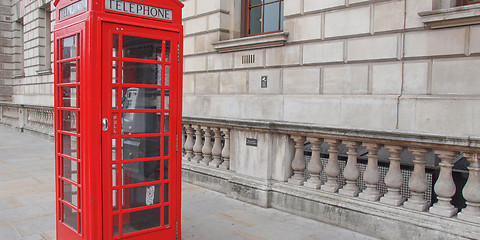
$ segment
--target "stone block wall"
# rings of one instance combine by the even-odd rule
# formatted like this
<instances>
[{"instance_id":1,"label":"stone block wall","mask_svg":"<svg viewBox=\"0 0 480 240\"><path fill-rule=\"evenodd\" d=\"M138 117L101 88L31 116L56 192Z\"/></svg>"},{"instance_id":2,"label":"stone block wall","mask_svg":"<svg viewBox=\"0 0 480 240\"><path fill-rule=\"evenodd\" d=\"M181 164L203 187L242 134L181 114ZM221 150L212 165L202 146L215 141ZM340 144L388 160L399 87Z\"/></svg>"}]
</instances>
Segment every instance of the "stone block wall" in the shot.
<instances>
[{"instance_id":1,"label":"stone block wall","mask_svg":"<svg viewBox=\"0 0 480 240\"><path fill-rule=\"evenodd\" d=\"M54 80L53 71L53 34L54 10L53 1L21 1L13 1L10 6L11 18L8 23L11 25L11 42L9 47L14 55L14 63L9 66L12 89L11 99L12 103L45 106L53 106L53 84Z\"/></svg>"},{"instance_id":2,"label":"stone block wall","mask_svg":"<svg viewBox=\"0 0 480 240\"><path fill-rule=\"evenodd\" d=\"M442 28L431 29L424 23L426 19L418 14L425 11L432 12L439 6L435 0L285 0L285 13L284 31L289 34L282 46L266 47L223 51L217 47L218 43L241 44L242 38L238 35L242 23L239 18L241 1L203 0L186 0L184 12L185 33L184 66L184 115L249 119L275 120L378 129L396 129L412 131L454 134L480 135L480 127L477 120L480 109L480 65L480 26L468 23ZM458 12L476 5L457 7L451 12ZM267 76L267 88L262 88L260 79ZM255 62L241 61L246 56L254 56ZM252 41L263 38L257 35Z\"/></svg>"}]
</instances>

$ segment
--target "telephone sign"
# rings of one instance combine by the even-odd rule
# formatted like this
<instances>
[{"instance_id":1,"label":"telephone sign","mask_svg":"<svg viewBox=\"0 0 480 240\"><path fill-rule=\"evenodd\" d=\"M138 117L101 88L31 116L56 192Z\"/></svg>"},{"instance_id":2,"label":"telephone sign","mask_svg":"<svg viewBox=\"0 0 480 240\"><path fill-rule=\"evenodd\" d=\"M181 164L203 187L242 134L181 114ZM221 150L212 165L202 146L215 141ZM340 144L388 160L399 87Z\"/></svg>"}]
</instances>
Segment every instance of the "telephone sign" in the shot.
<instances>
[{"instance_id":1,"label":"telephone sign","mask_svg":"<svg viewBox=\"0 0 480 240\"><path fill-rule=\"evenodd\" d=\"M175 239L180 238L181 154L176 143L181 140L182 84L182 58L183 28L181 18L182 4L177 0L126 0L55 0L57 18L55 26L55 118L57 239Z\"/></svg>"}]
</instances>

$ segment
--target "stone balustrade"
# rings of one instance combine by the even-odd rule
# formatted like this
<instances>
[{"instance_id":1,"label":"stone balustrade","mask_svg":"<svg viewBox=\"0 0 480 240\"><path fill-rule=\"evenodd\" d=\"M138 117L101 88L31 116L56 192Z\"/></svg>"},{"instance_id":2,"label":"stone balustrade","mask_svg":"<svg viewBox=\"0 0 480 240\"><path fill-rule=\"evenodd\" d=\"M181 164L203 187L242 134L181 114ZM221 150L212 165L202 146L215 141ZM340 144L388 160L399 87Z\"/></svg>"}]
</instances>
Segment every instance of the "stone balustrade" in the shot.
<instances>
[{"instance_id":1,"label":"stone balustrade","mask_svg":"<svg viewBox=\"0 0 480 240\"><path fill-rule=\"evenodd\" d=\"M229 155L230 157L230 142L229 129L207 124L191 124L184 120L183 125L184 130L182 139L185 139L182 150L183 152L183 160L189 162L218 169L228 170L230 166ZM213 145L212 142L212 135L213 137Z\"/></svg>"},{"instance_id":2,"label":"stone balustrade","mask_svg":"<svg viewBox=\"0 0 480 240\"><path fill-rule=\"evenodd\" d=\"M217 190L235 198L267 207L272 207L327 222L385 239L395 239L402 235L406 238L438 239L439 237L476 239L480 238L480 164L479 160L480 138L473 136L451 136L390 130L386 131L315 126L293 123L190 117L184 115L184 180ZM254 139L257 145L249 145L249 139ZM220 171L224 164L229 171ZM381 224L386 229L378 228Z\"/></svg>"},{"instance_id":3,"label":"stone balustrade","mask_svg":"<svg viewBox=\"0 0 480 240\"><path fill-rule=\"evenodd\" d=\"M5 103L0 103L0 123L21 131L27 131L32 133L41 135L48 138L53 139L54 133L54 112L53 107L11 104Z\"/></svg>"}]
</instances>

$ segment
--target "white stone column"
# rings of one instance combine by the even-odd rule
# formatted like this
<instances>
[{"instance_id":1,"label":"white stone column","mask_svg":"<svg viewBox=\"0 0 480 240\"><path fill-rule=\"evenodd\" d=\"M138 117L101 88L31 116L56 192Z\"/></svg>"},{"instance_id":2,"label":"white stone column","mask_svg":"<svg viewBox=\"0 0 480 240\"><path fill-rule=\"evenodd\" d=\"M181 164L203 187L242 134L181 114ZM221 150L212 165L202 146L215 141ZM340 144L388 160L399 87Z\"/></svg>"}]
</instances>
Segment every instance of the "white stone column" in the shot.
<instances>
[{"instance_id":1,"label":"white stone column","mask_svg":"<svg viewBox=\"0 0 480 240\"><path fill-rule=\"evenodd\" d=\"M321 154L320 149L321 151L320 144L322 143L322 139L316 138L307 138L307 139L312 145L312 155L307 169L310 175L310 178L304 184L305 187L307 187L315 189L319 189L320 187L323 183L319 177L322 171Z\"/></svg>"},{"instance_id":2,"label":"white stone column","mask_svg":"<svg viewBox=\"0 0 480 240\"><path fill-rule=\"evenodd\" d=\"M299 136L291 136L295 143L295 149L296 149L293 161L292 162L291 166L293 170L294 174L289 180L288 178L288 183L301 186L304 182L305 180L304 171L306 167L304 156L304 147L305 137Z\"/></svg>"},{"instance_id":3,"label":"white stone column","mask_svg":"<svg viewBox=\"0 0 480 240\"><path fill-rule=\"evenodd\" d=\"M337 149L340 144L340 140L330 139L326 139L325 142L327 142L329 146L330 147L328 151L329 153L329 159L327 165L325 169L325 172L327 176L327 182L323 185L321 186L321 190L327 191L330 192L337 192L339 188L339 184L337 180L337 176L340 174L340 169L338 163L338 149Z\"/></svg>"},{"instance_id":4,"label":"white stone column","mask_svg":"<svg viewBox=\"0 0 480 240\"><path fill-rule=\"evenodd\" d=\"M191 125L189 124L185 124L184 126L186 130L186 134L187 136L184 147L186 152L185 157L187 160L188 161L192 161L193 155L194 157L193 150L194 143L193 136L193 129Z\"/></svg>"},{"instance_id":5,"label":"white stone column","mask_svg":"<svg viewBox=\"0 0 480 240\"><path fill-rule=\"evenodd\" d=\"M222 162L221 157L222 150L221 141L221 133L220 128L216 127L217 128L213 128L214 136L214 144L212 149L213 161L209 163L209 166L216 168L218 168Z\"/></svg>"},{"instance_id":6,"label":"white stone column","mask_svg":"<svg viewBox=\"0 0 480 240\"><path fill-rule=\"evenodd\" d=\"M371 201L377 201L382 195L377 188L377 185L380 179L380 173L378 165L378 157L377 153L381 146L380 144L372 143L362 143L367 149L368 153L367 155L368 161L366 169L363 176L363 179L367 186L367 187L363 192L359 194L359 198Z\"/></svg>"},{"instance_id":7,"label":"white stone column","mask_svg":"<svg viewBox=\"0 0 480 240\"><path fill-rule=\"evenodd\" d=\"M428 187L427 182L425 170L425 162L426 164L425 156L428 150L421 148L409 148L415 157L414 164L414 170L410 179L409 180L409 187L411 191L412 196L404 203L404 207L410 209L420 211L425 211L429 207L429 203L425 200L424 195Z\"/></svg>"},{"instance_id":8,"label":"white stone column","mask_svg":"<svg viewBox=\"0 0 480 240\"><path fill-rule=\"evenodd\" d=\"M202 139L202 129L200 125L195 125L195 133L196 137L194 147L193 145L193 149L195 156L192 158L193 162L198 163L203 159L202 152L202 148L203 144Z\"/></svg>"},{"instance_id":9,"label":"white stone column","mask_svg":"<svg viewBox=\"0 0 480 240\"><path fill-rule=\"evenodd\" d=\"M480 165L477 153L473 154L469 153L465 153L464 156L470 163L469 170L469 174L467 182L462 192L463 196L466 200L467 207L462 210L458 215L458 218L462 220L474 222L480 224Z\"/></svg>"},{"instance_id":10,"label":"white stone column","mask_svg":"<svg viewBox=\"0 0 480 240\"><path fill-rule=\"evenodd\" d=\"M212 131L211 131L210 127L202 127L202 128L204 131L204 136L205 140L202 149L203 158L201 162L201 165L206 166L208 166L211 161L213 160L212 157L212 143L211 139L212 135Z\"/></svg>"},{"instance_id":11,"label":"white stone column","mask_svg":"<svg viewBox=\"0 0 480 240\"><path fill-rule=\"evenodd\" d=\"M451 197L455 194L456 190L455 184L453 180L452 173L452 168L453 166L452 161L455 156L455 153L451 151L435 151L441 160L440 164L440 174L438 179L434 186L434 190L437 195L438 202L433 205L428 212L446 217L451 217L455 215L458 210L450 203Z\"/></svg>"},{"instance_id":12,"label":"white stone column","mask_svg":"<svg viewBox=\"0 0 480 240\"><path fill-rule=\"evenodd\" d=\"M357 142L349 141L342 141L348 149L347 155L348 155L347 163L343 173L346 180L346 185L341 189L339 189L339 193L343 195L352 196L356 196L359 194L360 190L356 183L356 182L360 175L360 172L357 165L357 155L358 157L357 148L361 145Z\"/></svg>"},{"instance_id":13,"label":"white stone column","mask_svg":"<svg viewBox=\"0 0 480 240\"><path fill-rule=\"evenodd\" d=\"M401 205L405 200L402 196L400 192L401 187L403 183L403 176L401 172L400 163L400 159L401 161L400 155L404 148L400 146L384 146L390 153L390 159L389 157L390 162L389 169L385 177L385 183L388 187L388 191L380 200L380 202L395 206Z\"/></svg>"},{"instance_id":14,"label":"white stone column","mask_svg":"<svg viewBox=\"0 0 480 240\"><path fill-rule=\"evenodd\" d=\"M222 128L221 131L223 131L225 141L223 149L221 154L223 159L223 163L218 167L225 170L229 170L230 168L230 131L231 130Z\"/></svg>"}]
</instances>

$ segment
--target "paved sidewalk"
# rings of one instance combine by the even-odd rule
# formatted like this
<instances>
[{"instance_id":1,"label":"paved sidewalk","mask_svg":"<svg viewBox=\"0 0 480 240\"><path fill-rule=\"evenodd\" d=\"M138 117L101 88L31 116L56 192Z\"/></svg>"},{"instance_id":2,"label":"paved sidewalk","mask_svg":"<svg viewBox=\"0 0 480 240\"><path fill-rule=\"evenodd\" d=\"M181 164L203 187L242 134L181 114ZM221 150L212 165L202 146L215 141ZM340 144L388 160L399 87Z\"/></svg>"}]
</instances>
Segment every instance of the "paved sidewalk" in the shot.
<instances>
[{"instance_id":1,"label":"paved sidewalk","mask_svg":"<svg viewBox=\"0 0 480 240\"><path fill-rule=\"evenodd\" d=\"M0 125L0 240L26 239L31 240L55 239L55 198L54 175L54 144L46 140L27 134L16 132ZM184 182L182 192L182 240L271 240L351 240L355 239L366 240L375 239L370 237L337 227L286 213L273 209L266 209L228 198L221 194Z\"/></svg>"}]
</instances>

